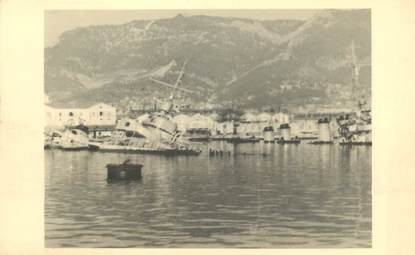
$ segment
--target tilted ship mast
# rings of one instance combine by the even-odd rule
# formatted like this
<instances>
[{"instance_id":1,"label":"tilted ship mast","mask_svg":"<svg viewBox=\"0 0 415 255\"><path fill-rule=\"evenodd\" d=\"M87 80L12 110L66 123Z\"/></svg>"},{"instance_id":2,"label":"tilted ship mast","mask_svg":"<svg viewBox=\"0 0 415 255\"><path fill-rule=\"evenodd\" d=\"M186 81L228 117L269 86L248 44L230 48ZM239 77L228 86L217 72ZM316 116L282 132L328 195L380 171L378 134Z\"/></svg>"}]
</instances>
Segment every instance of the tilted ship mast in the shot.
<instances>
[{"instance_id":1,"label":"tilted ship mast","mask_svg":"<svg viewBox=\"0 0 415 255\"><path fill-rule=\"evenodd\" d=\"M178 77L174 85L163 81L158 80L152 77L149 78L160 85L173 89L170 94L169 101L164 101L154 98L160 105L161 113L159 117L165 118L172 123L171 119L173 116L173 112L178 113L181 111L181 106L176 104L175 99L178 95L178 91L189 93L193 93L193 91L184 88L178 87L182 83L182 79L184 75L184 70L187 63L187 59L186 59L181 69ZM177 130L176 125L175 128L174 133L172 129L172 135L171 142L176 143L179 137L182 137L181 142L184 140L181 132Z\"/></svg>"},{"instance_id":2,"label":"tilted ship mast","mask_svg":"<svg viewBox=\"0 0 415 255\"><path fill-rule=\"evenodd\" d=\"M179 87L182 81L182 79L184 75L184 70L187 63L186 59L181 69L178 77L174 85L163 81L158 80L150 76L150 80L154 81L160 85L165 86L171 89L173 89L170 95L169 100L171 102L164 102L156 98L154 98L161 106L161 110L165 112L167 114L171 114L173 110L174 111L176 112L180 112L180 106L176 105L174 101L178 91L181 91L189 93L193 93L193 91L183 88Z\"/></svg>"}]
</instances>

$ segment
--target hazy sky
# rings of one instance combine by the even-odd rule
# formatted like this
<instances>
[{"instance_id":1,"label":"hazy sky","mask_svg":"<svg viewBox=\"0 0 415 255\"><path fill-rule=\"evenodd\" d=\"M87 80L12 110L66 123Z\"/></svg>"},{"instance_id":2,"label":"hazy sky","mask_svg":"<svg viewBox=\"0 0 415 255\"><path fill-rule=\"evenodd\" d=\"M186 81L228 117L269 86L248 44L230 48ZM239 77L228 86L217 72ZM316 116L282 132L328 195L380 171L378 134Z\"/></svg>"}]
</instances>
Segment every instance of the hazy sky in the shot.
<instances>
[{"instance_id":1,"label":"hazy sky","mask_svg":"<svg viewBox=\"0 0 415 255\"><path fill-rule=\"evenodd\" d=\"M279 10L100 10L96 11L92 10L54 10L45 12L45 46L51 46L57 41L62 32L79 27L92 25L115 24L120 24L129 22L133 20L146 20L175 17L178 13L186 16L199 15L222 16L268 20L285 19L306 19L310 17L319 10L312 9L296 10Z\"/></svg>"}]
</instances>

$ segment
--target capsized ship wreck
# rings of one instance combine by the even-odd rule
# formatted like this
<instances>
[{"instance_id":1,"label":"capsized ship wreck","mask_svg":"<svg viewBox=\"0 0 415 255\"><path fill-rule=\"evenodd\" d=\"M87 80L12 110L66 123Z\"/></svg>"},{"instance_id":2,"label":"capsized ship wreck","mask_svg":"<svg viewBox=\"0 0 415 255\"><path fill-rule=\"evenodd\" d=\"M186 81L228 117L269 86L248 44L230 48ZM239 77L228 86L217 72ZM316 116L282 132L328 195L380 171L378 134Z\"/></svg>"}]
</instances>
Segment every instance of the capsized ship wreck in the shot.
<instances>
[{"instance_id":1,"label":"capsized ship wreck","mask_svg":"<svg viewBox=\"0 0 415 255\"><path fill-rule=\"evenodd\" d=\"M161 101L156 99L160 104L160 112L148 114L143 117L145 118L135 119L127 118L119 120L115 129L114 135L109 139L102 143L96 142L90 142L89 147L96 150L104 152L141 153L148 153L170 155L199 155L202 151L190 143L177 128L177 126L172 119L174 112L179 112L179 108L174 103L174 91L179 90L189 92L188 90L178 87L180 80L183 75L184 65L177 80L174 85L170 84L150 78L152 80L160 84L174 89L168 101Z\"/></svg>"},{"instance_id":2,"label":"capsized ship wreck","mask_svg":"<svg viewBox=\"0 0 415 255\"><path fill-rule=\"evenodd\" d=\"M337 123L339 127L339 144L344 145L372 145L372 122L370 102L366 97L362 91L359 85L359 72L361 67L369 64L359 63L357 59L355 52L354 44L353 41L351 45L352 71L353 75L352 79L352 83L353 95L357 102L356 103L357 107L354 113L340 116L336 118Z\"/></svg>"},{"instance_id":3,"label":"capsized ship wreck","mask_svg":"<svg viewBox=\"0 0 415 255\"><path fill-rule=\"evenodd\" d=\"M171 119L169 115L162 113L158 113L149 115L143 120L127 118L119 120L112 137L104 142L100 143L96 142L90 142L88 147L104 152L140 153L147 153L171 155L199 155L201 150L193 146L183 137L181 132L177 130L177 126Z\"/></svg>"}]
</instances>

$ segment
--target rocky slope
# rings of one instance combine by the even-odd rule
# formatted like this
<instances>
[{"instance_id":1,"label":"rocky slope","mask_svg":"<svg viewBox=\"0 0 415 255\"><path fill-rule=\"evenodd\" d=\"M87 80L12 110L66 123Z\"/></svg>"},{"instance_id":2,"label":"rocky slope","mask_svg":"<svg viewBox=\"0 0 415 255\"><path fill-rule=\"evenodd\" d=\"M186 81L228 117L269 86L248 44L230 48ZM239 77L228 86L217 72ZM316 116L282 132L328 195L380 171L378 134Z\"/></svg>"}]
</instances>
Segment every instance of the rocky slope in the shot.
<instances>
[{"instance_id":1,"label":"rocky slope","mask_svg":"<svg viewBox=\"0 0 415 255\"><path fill-rule=\"evenodd\" d=\"M328 10L319 13L307 21L288 20L263 21L246 19L202 16L185 17L180 15L170 19L134 21L123 25L94 26L79 28L63 33L58 43L52 47L45 49L45 91L54 102L78 104L99 101L115 104L133 98L140 102L152 103L153 97L166 98L172 91L151 81L150 76L170 83L174 83L185 60L188 60L181 86L195 92L184 96L193 104L237 102L244 107L253 107L285 105L322 104L351 100L351 72L350 45L354 42L360 70L360 82L366 94L370 94L371 80L371 35L370 12L365 10L342 11Z\"/></svg>"}]
</instances>

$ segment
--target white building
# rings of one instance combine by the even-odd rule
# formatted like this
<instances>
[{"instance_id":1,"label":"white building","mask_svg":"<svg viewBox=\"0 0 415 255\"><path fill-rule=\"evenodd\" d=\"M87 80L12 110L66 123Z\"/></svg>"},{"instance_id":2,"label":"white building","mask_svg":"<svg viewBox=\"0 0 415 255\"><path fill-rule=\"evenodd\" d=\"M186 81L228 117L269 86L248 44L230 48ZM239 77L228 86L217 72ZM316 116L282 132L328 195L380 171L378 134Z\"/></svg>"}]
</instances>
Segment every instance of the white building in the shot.
<instances>
[{"instance_id":1,"label":"white building","mask_svg":"<svg viewBox=\"0 0 415 255\"><path fill-rule=\"evenodd\" d=\"M45 104L45 126L48 128L62 128L66 126L75 126L81 124L88 126L98 127L101 126L114 126L116 123L116 110L114 107L107 105L103 103L99 103L94 105L87 108L55 108Z\"/></svg>"},{"instance_id":2,"label":"white building","mask_svg":"<svg viewBox=\"0 0 415 255\"><path fill-rule=\"evenodd\" d=\"M237 128L237 133L241 135L256 136L257 136L261 135L263 130L266 125L267 127L267 123L261 122L243 122L239 124Z\"/></svg>"},{"instance_id":3,"label":"white building","mask_svg":"<svg viewBox=\"0 0 415 255\"><path fill-rule=\"evenodd\" d=\"M177 125L178 130L183 131L185 131L189 129L208 129L212 132L213 132L219 128L219 124L215 121L214 116L206 116L198 113L191 116L184 114L180 114L174 117L173 120Z\"/></svg>"},{"instance_id":4,"label":"white building","mask_svg":"<svg viewBox=\"0 0 415 255\"><path fill-rule=\"evenodd\" d=\"M211 130L213 130L217 128L217 122L209 116L207 116L199 114L196 114L192 116L192 120L190 124L190 128L194 128L196 129L200 128L201 129L205 128Z\"/></svg>"},{"instance_id":5,"label":"white building","mask_svg":"<svg viewBox=\"0 0 415 255\"><path fill-rule=\"evenodd\" d=\"M245 113L245 114L241 116L241 120L244 122L257 122L258 120L257 115L256 115L253 113Z\"/></svg>"},{"instance_id":6,"label":"white building","mask_svg":"<svg viewBox=\"0 0 415 255\"><path fill-rule=\"evenodd\" d=\"M281 124L288 123L290 123L290 120L289 115L281 112L277 113L272 116L272 120L275 122L277 122Z\"/></svg>"},{"instance_id":7,"label":"white building","mask_svg":"<svg viewBox=\"0 0 415 255\"><path fill-rule=\"evenodd\" d=\"M261 114L257 115L257 120L260 122L270 122L272 119L272 115L268 113L262 112L264 113L259 113Z\"/></svg>"}]
</instances>

